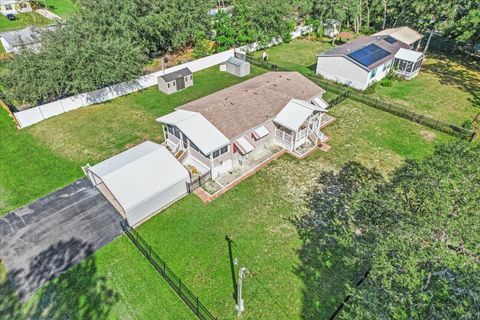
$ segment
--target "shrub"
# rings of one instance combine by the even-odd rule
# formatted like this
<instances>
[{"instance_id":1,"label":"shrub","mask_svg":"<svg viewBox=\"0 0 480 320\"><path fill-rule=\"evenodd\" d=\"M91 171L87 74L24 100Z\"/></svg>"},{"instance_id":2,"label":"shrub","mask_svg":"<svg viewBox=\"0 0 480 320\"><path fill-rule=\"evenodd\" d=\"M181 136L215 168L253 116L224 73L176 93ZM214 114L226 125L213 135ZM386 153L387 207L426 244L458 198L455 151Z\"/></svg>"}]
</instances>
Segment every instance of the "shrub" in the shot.
<instances>
[{"instance_id":1,"label":"shrub","mask_svg":"<svg viewBox=\"0 0 480 320\"><path fill-rule=\"evenodd\" d=\"M471 120L466 120L462 125L462 127L468 130L472 130L473 128L473 121Z\"/></svg>"},{"instance_id":2,"label":"shrub","mask_svg":"<svg viewBox=\"0 0 480 320\"><path fill-rule=\"evenodd\" d=\"M215 45L214 42L207 39L204 39L197 41L196 45L191 55L195 58L199 58L207 56L213 53L215 49L214 50Z\"/></svg>"},{"instance_id":3,"label":"shrub","mask_svg":"<svg viewBox=\"0 0 480 320\"><path fill-rule=\"evenodd\" d=\"M380 85L383 87L391 87L393 83L393 80L391 78L387 77L386 77L380 81Z\"/></svg>"}]
</instances>

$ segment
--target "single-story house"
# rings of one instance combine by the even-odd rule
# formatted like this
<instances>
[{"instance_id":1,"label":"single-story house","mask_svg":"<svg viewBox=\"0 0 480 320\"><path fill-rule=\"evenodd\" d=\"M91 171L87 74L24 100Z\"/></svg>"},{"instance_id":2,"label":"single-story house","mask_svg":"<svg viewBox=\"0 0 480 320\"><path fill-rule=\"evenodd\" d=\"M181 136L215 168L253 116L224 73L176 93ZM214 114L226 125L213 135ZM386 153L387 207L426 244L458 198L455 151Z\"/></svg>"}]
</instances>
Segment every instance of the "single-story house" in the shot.
<instances>
[{"instance_id":1,"label":"single-story house","mask_svg":"<svg viewBox=\"0 0 480 320\"><path fill-rule=\"evenodd\" d=\"M193 74L189 68L185 68L166 74L162 75L158 77L158 84L159 90L167 94L171 94L189 87L193 85Z\"/></svg>"},{"instance_id":2,"label":"single-story house","mask_svg":"<svg viewBox=\"0 0 480 320\"><path fill-rule=\"evenodd\" d=\"M31 26L22 29L4 32L0 32L0 41L4 48L6 53L18 53L23 46L37 52L41 47L41 36L45 31L49 31L54 30L56 26L41 27Z\"/></svg>"},{"instance_id":3,"label":"single-story house","mask_svg":"<svg viewBox=\"0 0 480 320\"><path fill-rule=\"evenodd\" d=\"M29 1L21 0L0 0L0 13L3 15L23 13L30 12L32 11Z\"/></svg>"},{"instance_id":4,"label":"single-story house","mask_svg":"<svg viewBox=\"0 0 480 320\"><path fill-rule=\"evenodd\" d=\"M239 77L243 77L246 76L250 74L250 63L247 61L239 59L235 57L230 57L225 63L226 68L226 72L235 75Z\"/></svg>"},{"instance_id":5,"label":"single-story house","mask_svg":"<svg viewBox=\"0 0 480 320\"><path fill-rule=\"evenodd\" d=\"M385 29L374 34L374 36L390 36L396 39L413 47L415 44L423 38L423 35L422 35L416 31L406 26L401 26L403 27Z\"/></svg>"},{"instance_id":6,"label":"single-story house","mask_svg":"<svg viewBox=\"0 0 480 320\"><path fill-rule=\"evenodd\" d=\"M146 219L180 198L187 194L187 183L191 181L189 173L183 165L163 146L151 141L147 141L91 167L87 165L83 168L86 174L102 193L132 226L138 225Z\"/></svg>"},{"instance_id":7,"label":"single-story house","mask_svg":"<svg viewBox=\"0 0 480 320\"><path fill-rule=\"evenodd\" d=\"M172 153L183 159L183 163L195 166L202 174L210 171L213 178L230 171L235 167L242 165L242 161L250 155L274 144L293 152L309 141L315 147L326 138L320 130L327 103L321 98L324 90L297 72L269 72L181 106L171 113L157 119L163 126L166 142Z\"/></svg>"},{"instance_id":8,"label":"single-story house","mask_svg":"<svg viewBox=\"0 0 480 320\"><path fill-rule=\"evenodd\" d=\"M373 36L366 36L355 39L345 44L329 50L317 56L317 62L316 73L326 78L340 83L345 84L360 90L364 90L373 83L382 79L392 70L396 72L396 68L393 68L395 60L395 66L404 66L403 60L406 56L406 52L410 52L408 64L410 67L398 72L407 79L413 78L419 71L423 58L422 54L410 49L410 45L388 35L375 35ZM418 57L413 63L413 68L410 61L413 56ZM402 54L396 55L401 50Z\"/></svg>"}]
</instances>

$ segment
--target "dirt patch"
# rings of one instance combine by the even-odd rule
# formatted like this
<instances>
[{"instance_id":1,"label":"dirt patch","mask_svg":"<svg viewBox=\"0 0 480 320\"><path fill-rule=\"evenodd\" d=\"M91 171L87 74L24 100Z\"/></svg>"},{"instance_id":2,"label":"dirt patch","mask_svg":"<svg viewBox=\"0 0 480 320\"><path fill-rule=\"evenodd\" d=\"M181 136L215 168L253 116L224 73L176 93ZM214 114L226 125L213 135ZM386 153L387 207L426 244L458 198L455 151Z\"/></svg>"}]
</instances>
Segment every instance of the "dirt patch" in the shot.
<instances>
[{"instance_id":1,"label":"dirt patch","mask_svg":"<svg viewBox=\"0 0 480 320\"><path fill-rule=\"evenodd\" d=\"M429 142L434 141L436 138L436 134L430 131L425 130L421 130L420 133L423 139Z\"/></svg>"},{"instance_id":2,"label":"dirt patch","mask_svg":"<svg viewBox=\"0 0 480 320\"><path fill-rule=\"evenodd\" d=\"M193 53L193 49L188 49L181 52L176 53L174 54L168 55L168 63L165 64L164 67L167 68L180 64L194 60L193 59L192 55ZM162 62L163 56L159 56L159 57L154 58L152 62L143 70L147 73L149 73L154 72L162 70Z\"/></svg>"}]
</instances>

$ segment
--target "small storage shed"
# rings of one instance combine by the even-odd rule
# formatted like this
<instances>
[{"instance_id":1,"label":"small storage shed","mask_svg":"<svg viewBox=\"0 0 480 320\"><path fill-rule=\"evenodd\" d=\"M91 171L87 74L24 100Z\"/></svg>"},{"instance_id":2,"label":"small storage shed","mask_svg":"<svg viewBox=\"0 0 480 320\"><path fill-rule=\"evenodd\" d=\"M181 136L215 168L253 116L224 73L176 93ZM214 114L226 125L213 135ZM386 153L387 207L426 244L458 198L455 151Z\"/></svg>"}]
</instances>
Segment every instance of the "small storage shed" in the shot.
<instances>
[{"instance_id":1,"label":"small storage shed","mask_svg":"<svg viewBox=\"0 0 480 320\"><path fill-rule=\"evenodd\" d=\"M239 77L243 77L249 75L250 73L250 63L246 61L239 59L235 57L230 57L226 62L226 70L229 74L230 73Z\"/></svg>"},{"instance_id":2,"label":"small storage shed","mask_svg":"<svg viewBox=\"0 0 480 320\"><path fill-rule=\"evenodd\" d=\"M189 174L185 167L164 147L151 141L147 141L102 162L92 167L84 168L89 178L120 213L133 226L138 225L146 219L183 196L187 194L187 184L190 180Z\"/></svg>"},{"instance_id":3,"label":"small storage shed","mask_svg":"<svg viewBox=\"0 0 480 320\"><path fill-rule=\"evenodd\" d=\"M193 86L193 74L189 68L184 68L177 71L172 72L158 77L158 84L159 90L167 94L171 94L184 89L188 87Z\"/></svg>"}]
</instances>

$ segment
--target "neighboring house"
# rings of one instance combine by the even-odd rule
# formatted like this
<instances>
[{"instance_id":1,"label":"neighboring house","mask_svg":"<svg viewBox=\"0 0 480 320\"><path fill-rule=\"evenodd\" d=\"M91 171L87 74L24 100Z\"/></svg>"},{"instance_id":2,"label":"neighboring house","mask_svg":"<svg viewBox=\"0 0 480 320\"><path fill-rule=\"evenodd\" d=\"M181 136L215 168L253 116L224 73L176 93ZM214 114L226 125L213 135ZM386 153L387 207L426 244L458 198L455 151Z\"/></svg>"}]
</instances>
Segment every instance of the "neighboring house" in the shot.
<instances>
[{"instance_id":1,"label":"neighboring house","mask_svg":"<svg viewBox=\"0 0 480 320\"><path fill-rule=\"evenodd\" d=\"M193 74L189 68L184 68L177 71L172 72L158 77L158 84L159 90L167 94L171 94L180 91L193 85Z\"/></svg>"},{"instance_id":2,"label":"neighboring house","mask_svg":"<svg viewBox=\"0 0 480 320\"><path fill-rule=\"evenodd\" d=\"M166 143L175 155L186 165L193 165L203 174L210 171L213 178L230 171L237 166L241 166L244 159L274 144L293 152L308 142L314 147L327 139L320 130L325 122L323 118L327 104L321 97L324 90L297 72L269 72L179 107L173 112L157 119L163 126Z\"/></svg>"},{"instance_id":3,"label":"neighboring house","mask_svg":"<svg viewBox=\"0 0 480 320\"><path fill-rule=\"evenodd\" d=\"M225 71L231 74L235 75L239 77L243 77L249 75L250 73L250 63L244 60L239 59L235 57L230 57L225 63Z\"/></svg>"},{"instance_id":4,"label":"neighboring house","mask_svg":"<svg viewBox=\"0 0 480 320\"><path fill-rule=\"evenodd\" d=\"M213 17L217 15L220 12L226 12L230 14L233 11L234 7L233 5L229 6L223 7L212 8L208 10L209 15Z\"/></svg>"},{"instance_id":5,"label":"neighboring house","mask_svg":"<svg viewBox=\"0 0 480 320\"><path fill-rule=\"evenodd\" d=\"M29 26L22 29L4 32L0 32L0 41L4 48L6 53L18 53L24 46L34 51L38 51L41 47L41 36L43 32L50 30L54 30L56 26L43 27Z\"/></svg>"},{"instance_id":6,"label":"neighboring house","mask_svg":"<svg viewBox=\"0 0 480 320\"><path fill-rule=\"evenodd\" d=\"M396 72L407 79L413 78L419 71L423 58L423 54L410 49L410 45L399 40L389 35L376 35L372 36L366 36L355 39L345 44L320 54L317 57L317 62L316 73L326 78L340 83L345 84L360 90L364 90L373 83L382 79L392 70ZM397 72L398 68L402 69Z\"/></svg>"},{"instance_id":7,"label":"neighboring house","mask_svg":"<svg viewBox=\"0 0 480 320\"><path fill-rule=\"evenodd\" d=\"M187 194L187 185L190 181L190 175L186 169L165 147L150 141L145 142L91 167L87 165L83 169L92 182L112 204L123 217L128 220L129 224L134 226L139 224L152 215Z\"/></svg>"},{"instance_id":8,"label":"neighboring house","mask_svg":"<svg viewBox=\"0 0 480 320\"><path fill-rule=\"evenodd\" d=\"M406 26L402 26L404 27L392 28L383 30L374 34L374 36L390 36L396 39L413 47L416 44L424 37L421 34L410 28Z\"/></svg>"},{"instance_id":9,"label":"neighboring house","mask_svg":"<svg viewBox=\"0 0 480 320\"><path fill-rule=\"evenodd\" d=\"M328 37L332 38L337 34L340 32L341 25L340 21L333 19L327 19L325 23L324 24L324 35Z\"/></svg>"},{"instance_id":10,"label":"neighboring house","mask_svg":"<svg viewBox=\"0 0 480 320\"><path fill-rule=\"evenodd\" d=\"M0 13L3 15L23 13L30 12L32 11L29 1L23 0L0 0Z\"/></svg>"}]
</instances>

